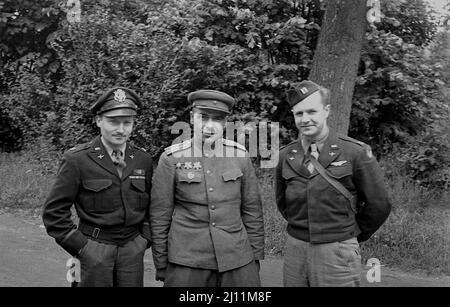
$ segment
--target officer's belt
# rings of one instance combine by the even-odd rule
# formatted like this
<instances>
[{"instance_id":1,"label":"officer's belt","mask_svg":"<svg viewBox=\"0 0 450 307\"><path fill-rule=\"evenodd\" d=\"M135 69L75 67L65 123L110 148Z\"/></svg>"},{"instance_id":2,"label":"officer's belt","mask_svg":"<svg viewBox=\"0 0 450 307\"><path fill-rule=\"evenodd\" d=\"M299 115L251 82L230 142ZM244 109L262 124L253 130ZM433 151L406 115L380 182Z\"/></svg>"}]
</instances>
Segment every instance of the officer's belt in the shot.
<instances>
[{"instance_id":1,"label":"officer's belt","mask_svg":"<svg viewBox=\"0 0 450 307\"><path fill-rule=\"evenodd\" d=\"M103 241L108 243L112 243L122 245L134 238L139 232L138 225L127 227L122 226L104 227L101 228L97 226L88 224L84 222L80 221L78 228L83 234L99 241Z\"/></svg>"},{"instance_id":2,"label":"officer's belt","mask_svg":"<svg viewBox=\"0 0 450 307\"><path fill-rule=\"evenodd\" d=\"M324 179L341 193L344 197L348 199L351 205L352 212L353 211L356 215L357 211L356 202L356 197L338 181L335 179L329 176L326 170L318 161L315 157L311 156L310 160L313 165L318 172Z\"/></svg>"}]
</instances>

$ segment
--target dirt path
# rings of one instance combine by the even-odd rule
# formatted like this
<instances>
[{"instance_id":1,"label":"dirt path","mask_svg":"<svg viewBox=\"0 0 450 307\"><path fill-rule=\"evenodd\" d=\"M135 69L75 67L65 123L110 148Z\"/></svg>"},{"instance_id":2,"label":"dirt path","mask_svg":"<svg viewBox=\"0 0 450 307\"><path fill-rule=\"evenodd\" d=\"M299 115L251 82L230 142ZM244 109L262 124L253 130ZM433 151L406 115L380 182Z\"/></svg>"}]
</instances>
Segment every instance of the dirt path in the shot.
<instances>
[{"instance_id":1,"label":"dirt path","mask_svg":"<svg viewBox=\"0 0 450 307\"><path fill-rule=\"evenodd\" d=\"M0 212L0 287L39 286L69 287L65 277L67 270L65 266L66 261L69 257L46 233L39 219L19 216ZM413 275L389 269L383 267L381 273L381 283L369 284L366 280L366 272L362 273L363 285L379 287L394 286L439 287L450 287L450 277L434 278ZM282 259L276 258L268 258L262 262L261 276L263 286L272 287L282 286ZM150 249L145 255L145 286L152 287L162 286L162 283L154 281L154 269Z\"/></svg>"}]
</instances>

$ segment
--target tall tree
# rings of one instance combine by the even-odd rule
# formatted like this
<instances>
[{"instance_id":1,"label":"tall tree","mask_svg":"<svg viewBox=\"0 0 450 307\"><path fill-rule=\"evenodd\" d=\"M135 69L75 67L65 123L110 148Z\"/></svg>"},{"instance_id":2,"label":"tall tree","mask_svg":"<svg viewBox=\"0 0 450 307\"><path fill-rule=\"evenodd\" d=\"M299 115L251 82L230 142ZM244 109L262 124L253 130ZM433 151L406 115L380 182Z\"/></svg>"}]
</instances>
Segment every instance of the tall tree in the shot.
<instances>
[{"instance_id":1,"label":"tall tree","mask_svg":"<svg viewBox=\"0 0 450 307\"><path fill-rule=\"evenodd\" d=\"M360 0L327 0L325 14L310 74L308 78L330 89L332 110L329 121L330 125L339 132L346 134L348 132L352 98L358 67L363 40L367 25L366 16L367 9L366 1Z\"/></svg>"}]
</instances>

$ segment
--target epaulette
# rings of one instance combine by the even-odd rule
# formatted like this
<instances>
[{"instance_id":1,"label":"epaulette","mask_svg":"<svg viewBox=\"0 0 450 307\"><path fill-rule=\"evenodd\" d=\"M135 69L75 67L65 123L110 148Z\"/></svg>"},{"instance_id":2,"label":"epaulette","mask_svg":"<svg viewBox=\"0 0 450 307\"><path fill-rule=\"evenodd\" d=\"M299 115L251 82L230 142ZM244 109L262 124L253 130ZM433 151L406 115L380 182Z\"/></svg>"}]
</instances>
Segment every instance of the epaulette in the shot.
<instances>
[{"instance_id":1,"label":"epaulette","mask_svg":"<svg viewBox=\"0 0 450 307\"><path fill-rule=\"evenodd\" d=\"M283 150L282 149L291 145L297 142L299 140L295 140L287 144L280 147L279 150Z\"/></svg>"},{"instance_id":2,"label":"epaulette","mask_svg":"<svg viewBox=\"0 0 450 307\"><path fill-rule=\"evenodd\" d=\"M87 142L89 143L86 143L73 147L68 150L68 152L73 153L79 152L80 151L85 150L90 148L92 144L92 142Z\"/></svg>"},{"instance_id":3,"label":"epaulette","mask_svg":"<svg viewBox=\"0 0 450 307\"><path fill-rule=\"evenodd\" d=\"M234 147L239 149L243 151L246 151L246 147L241 144L237 142L226 139L223 139L223 143L225 146Z\"/></svg>"},{"instance_id":4,"label":"epaulette","mask_svg":"<svg viewBox=\"0 0 450 307\"><path fill-rule=\"evenodd\" d=\"M146 152L147 152L147 150L134 144L135 143L130 143L133 147L134 148L141 151Z\"/></svg>"},{"instance_id":5,"label":"epaulette","mask_svg":"<svg viewBox=\"0 0 450 307\"><path fill-rule=\"evenodd\" d=\"M191 140L186 140L186 141L172 145L166 148L165 149L164 151L168 156L176 152L187 149L191 147Z\"/></svg>"},{"instance_id":6,"label":"epaulette","mask_svg":"<svg viewBox=\"0 0 450 307\"><path fill-rule=\"evenodd\" d=\"M360 141L347 136L346 135L338 134L338 138L343 140L346 141L359 145L362 147L366 147L370 145L364 144L366 143Z\"/></svg>"},{"instance_id":7,"label":"epaulette","mask_svg":"<svg viewBox=\"0 0 450 307\"><path fill-rule=\"evenodd\" d=\"M345 135L338 134L338 138L352 143L361 146L365 153L368 158L373 159L374 157L374 155L370 146L370 145L352 138Z\"/></svg>"}]
</instances>

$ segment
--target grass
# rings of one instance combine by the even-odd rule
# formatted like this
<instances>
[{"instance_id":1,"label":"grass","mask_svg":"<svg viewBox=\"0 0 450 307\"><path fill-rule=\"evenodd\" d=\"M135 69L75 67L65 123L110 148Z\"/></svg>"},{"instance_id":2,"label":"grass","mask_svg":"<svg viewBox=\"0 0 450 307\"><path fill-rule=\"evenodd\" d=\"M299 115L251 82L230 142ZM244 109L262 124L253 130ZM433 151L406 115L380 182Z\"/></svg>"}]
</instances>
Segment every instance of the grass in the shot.
<instances>
[{"instance_id":1,"label":"grass","mask_svg":"<svg viewBox=\"0 0 450 307\"><path fill-rule=\"evenodd\" d=\"M394 174L387 182L389 192L393 206L391 214L385 223L370 240L361 244L361 250L364 264L371 258L378 258L382 265L398 268L407 272L418 272L433 275L450 275L450 192L432 191L422 188L412 181L399 174ZM275 199L273 191L273 172L258 171L258 175L264 208L264 213L266 233L266 254L277 255L282 255L286 236L286 223L281 217L275 204Z\"/></svg>"},{"instance_id":2,"label":"grass","mask_svg":"<svg viewBox=\"0 0 450 307\"><path fill-rule=\"evenodd\" d=\"M362 251L364 262L368 259L374 257L379 259L382 265L399 268L404 271L420 271L434 275L450 275L450 192L440 192L423 189L413 182L398 174L394 174L388 181L388 185L393 205L393 210L387 221L373 237L362 245ZM53 156L47 156L37 161L33 153L13 154L0 153L0 209L5 209L11 211L32 211L35 215L39 214L51 187L59 164L59 157ZM286 223L279 213L275 203L273 188L273 170L258 170L259 184L263 203L266 235L266 254L276 256L282 256L286 235Z\"/></svg>"},{"instance_id":3,"label":"grass","mask_svg":"<svg viewBox=\"0 0 450 307\"><path fill-rule=\"evenodd\" d=\"M52 185L59 164L58 157L48 157L44 161L43 157L39 160L35 159L33 153L13 154L0 153L0 176L1 180L0 187L0 208L8 210L31 210L39 214Z\"/></svg>"}]
</instances>

